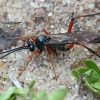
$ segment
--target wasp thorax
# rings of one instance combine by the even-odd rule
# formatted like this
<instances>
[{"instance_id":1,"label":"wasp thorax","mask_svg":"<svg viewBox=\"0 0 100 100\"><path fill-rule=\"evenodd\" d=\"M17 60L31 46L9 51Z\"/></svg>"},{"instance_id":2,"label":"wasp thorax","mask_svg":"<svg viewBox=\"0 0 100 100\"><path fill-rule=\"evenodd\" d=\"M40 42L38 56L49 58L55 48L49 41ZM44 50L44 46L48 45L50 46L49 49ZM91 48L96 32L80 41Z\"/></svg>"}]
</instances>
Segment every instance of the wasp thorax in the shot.
<instances>
[{"instance_id":1,"label":"wasp thorax","mask_svg":"<svg viewBox=\"0 0 100 100\"><path fill-rule=\"evenodd\" d=\"M43 45L45 41L46 42L48 39L48 37L43 35L40 35L36 40L36 42L35 43L39 45Z\"/></svg>"}]
</instances>

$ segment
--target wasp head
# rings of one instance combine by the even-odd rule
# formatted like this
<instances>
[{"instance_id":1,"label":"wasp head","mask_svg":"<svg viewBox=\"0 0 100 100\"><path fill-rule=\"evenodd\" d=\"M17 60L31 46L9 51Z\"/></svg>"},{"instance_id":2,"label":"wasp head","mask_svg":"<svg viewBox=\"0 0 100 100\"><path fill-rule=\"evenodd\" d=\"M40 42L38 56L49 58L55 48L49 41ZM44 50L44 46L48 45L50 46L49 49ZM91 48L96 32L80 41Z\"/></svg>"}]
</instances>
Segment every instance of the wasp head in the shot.
<instances>
[{"instance_id":1,"label":"wasp head","mask_svg":"<svg viewBox=\"0 0 100 100\"><path fill-rule=\"evenodd\" d=\"M28 49L32 52L36 49L36 45L33 41L29 40L27 42Z\"/></svg>"}]
</instances>

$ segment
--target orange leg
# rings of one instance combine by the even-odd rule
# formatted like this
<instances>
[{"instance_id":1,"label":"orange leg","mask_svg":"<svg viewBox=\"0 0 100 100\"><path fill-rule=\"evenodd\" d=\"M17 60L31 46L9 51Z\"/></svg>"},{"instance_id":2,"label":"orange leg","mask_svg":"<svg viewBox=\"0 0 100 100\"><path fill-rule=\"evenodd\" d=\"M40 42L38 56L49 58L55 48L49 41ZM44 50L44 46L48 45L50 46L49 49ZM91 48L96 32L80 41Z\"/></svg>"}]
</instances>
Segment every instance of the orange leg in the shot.
<instances>
[{"instance_id":1,"label":"orange leg","mask_svg":"<svg viewBox=\"0 0 100 100\"><path fill-rule=\"evenodd\" d=\"M46 35L49 35L49 31L48 33L44 28L43 31Z\"/></svg>"},{"instance_id":2,"label":"orange leg","mask_svg":"<svg viewBox=\"0 0 100 100\"><path fill-rule=\"evenodd\" d=\"M73 42L72 44L70 44L68 48L70 49L74 47L74 46Z\"/></svg>"},{"instance_id":3,"label":"orange leg","mask_svg":"<svg viewBox=\"0 0 100 100\"><path fill-rule=\"evenodd\" d=\"M92 17L96 15L99 15L100 13L97 13L93 14L84 15L80 15L73 17L72 15L72 18L68 27L68 33L70 34L72 32L72 28L75 20L76 18L87 17ZM74 44L73 45L74 47Z\"/></svg>"},{"instance_id":4,"label":"orange leg","mask_svg":"<svg viewBox=\"0 0 100 100\"><path fill-rule=\"evenodd\" d=\"M29 37L31 38L33 42L35 42L35 38L33 36Z\"/></svg>"},{"instance_id":5,"label":"orange leg","mask_svg":"<svg viewBox=\"0 0 100 100\"><path fill-rule=\"evenodd\" d=\"M43 32L47 35L49 35L49 31L48 33L46 29L45 31L45 26L50 23L49 22L48 20L44 25L43 28Z\"/></svg>"},{"instance_id":6,"label":"orange leg","mask_svg":"<svg viewBox=\"0 0 100 100\"><path fill-rule=\"evenodd\" d=\"M48 51L52 51L53 53L53 49L47 46L45 46Z\"/></svg>"},{"instance_id":7,"label":"orange leg","mask_svg":"<svg viewBox=\"0 0 100 100\"><path fill-rule=\"evenodd\" d=\"M26 69L32 59L32 58L35 53L35 51L33 52L32 53L29 57L29 62L28 60L27 64L21 72L18 77L20 77L20 76Z\"/></svg>"},{"instance_id":8,"label":"orange leg","mask_svg":"<svg viewBox=\"0 0 100 100\"><path fill-rule=\"evenodd\" d=\"M33 37L31 36L23 36L19 37L19 39L27 39Z\"/></svg>"},{"instance_id":9,"label":"orange leg","mask_svg":"<svg viewBox=\"0 0 100 100\"><path fill-rule=\"evenodd\" d=\"M55 68L54 68L52 60L46 48L46 46L44 47L47 55L53 67L53 69L55 76L55 77L57 81L56 71L55 73Z\"/></svg>"},{"instance_id":10,"label":"orange leg","mask_svg":"<svg viewBox=\"0 0 100 100\"><path fill-rule=\"evenodd\" d=\"M94 51L86 46L82 43L80 42L78 42L74 43L82 46L91 52L96 55L100 58L100 55L96 54L98 53Z\"/></svg>"},{"instance_id":11,"label":"orange leg","mask_svg":"<svg viewBox=\"0 0 100 100\"><path fill-rule=\"evenodd\" d=\"M28 60L27 64L19 75L18 77L24 72L29 64L33 57L36 53L40 54L40 51L36 49L33 53L32 51L32 54L27 58L29 58L29 62Z\"/></svg>"},{"instance_id":12,"label":"orange leg","mask_svg":"<svg viewBox=\"0 0 100 100\"><path fill-rule=\"evenodd\" d=\"M12 38L4 36L6 37L4 38L11 39L21 39L30 38L30 36L24 36Z\"/></svg>"},{"instance_id":13,"label":"orange leg","mask_svg":"<svg viewBox=\"0 0 100 100\"><path fill-rule=\"evenodd\" d=\"M45 26L49 24L49 21L48 21L44 24L43 28L45 28Z\"/></svg>"},{"instance_id":14,"label":"orange leg","mask_svg":"<svg viewBox=\"0 0 100 100\"><path fill-rule=\"evenodd\" d=\"M96 13L94 14L83 15L79 15L74 17L72 15L72 18L68 27L68 33L71 33L74 22L74 21L76 18L87 17L92 17L96 15L99 15L100 13Z\"/></svg>"}]
</instances>

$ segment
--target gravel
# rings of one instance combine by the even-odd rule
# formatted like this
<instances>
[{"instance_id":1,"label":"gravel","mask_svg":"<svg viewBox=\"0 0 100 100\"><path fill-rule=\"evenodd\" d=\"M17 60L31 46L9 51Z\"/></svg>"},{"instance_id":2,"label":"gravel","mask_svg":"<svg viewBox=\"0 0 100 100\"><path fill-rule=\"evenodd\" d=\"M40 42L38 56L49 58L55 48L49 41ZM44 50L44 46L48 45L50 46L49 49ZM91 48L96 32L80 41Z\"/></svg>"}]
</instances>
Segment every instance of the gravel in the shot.
<instances>
[{"instance_id":1,"label":"gravel","mask_svg":"<svg viewBox=\"0 0 100 100\"><path fill-rule=\"evenodd\" d=\"M28 56L31 54L30 51L26 50L19 51L11 54L3 59L0 60L0 93L4 91L9 87L14 85L13 82L17 83L19 81L18 86L23 87L27 87L28 83L33 79L37 80L36 81L35 88L40 89L46 90L48 92L52 91L54 89L61 87L67 88L69 92L65 100L100 100L100 96L92 94L92 93L82 87L81 88L71 74L71 68L75 68L78 67L83 66L83 61L88 58L92 59L97 62L97 63L100 67L100 58L99 58L80 46L75 45L74 48L67 52L59 52L57 56L55 54L51 53L50 55L53 61L53 65L50 63L48 57L46 56L46 52L43 52L39 55L36 54L28 65L28 66L23 72L19 77L19 75L26 65L28 61ZM41 34L43 34L43 28L44 28L52 34L62 33L67 32L68 27L70 19L72 15L73 12L75 15L88 14L100 12L100 8L97 4L100 0L0 0L0 21L3 21L4 23L0 23L0 27L4 29L6 31L10 31L15 29L20 28L21 30L22 35L37 36ZM82 18L78 19L74 22L76 22L72 31L77 30L81 31L84 30L99 31L100 33L100 15L97 15L97 16L89 18ZM100 44L93 45L89 44L91 45L86 45L96 51L100 49ZM23 45L23 41L19 40L14 48L18 47ZM9 21L16 22L22 22L18 24L4 24ZM53 69L52 71L52 66L54 66L57 77L57 80L54 78L55 76ZM9 69L13 73L8 75L8 73ZM45 25L46 21L50 21L48 22L50 23ZM81 89L80 92L79 94L79 89ZM12 77L14 78L8 78L10 77L8 76Z\"/></svg>"}]
</instances>

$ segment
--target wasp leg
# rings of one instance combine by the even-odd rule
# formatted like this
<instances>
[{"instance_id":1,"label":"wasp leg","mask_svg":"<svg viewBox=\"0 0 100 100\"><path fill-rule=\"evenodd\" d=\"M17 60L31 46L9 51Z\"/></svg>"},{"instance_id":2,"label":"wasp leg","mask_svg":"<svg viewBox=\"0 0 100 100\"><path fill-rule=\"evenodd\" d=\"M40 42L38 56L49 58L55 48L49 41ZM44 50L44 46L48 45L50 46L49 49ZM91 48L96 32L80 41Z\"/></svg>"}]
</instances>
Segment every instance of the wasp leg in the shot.
<instances>
[{"instance_id":1,"label":"wasp leg","mask_svg":"<svg viewBox=\"0 0 100 100\"><path fill-rule=\"evenodd\" d=\"M93 14L83 15L73 16L73 14L70 22L70 23L68 27L68 33L71 33L74 22L76 18L87 17L92 17L96 15L99 15L100 13L97 13Z\"/></svg>"},{"instance_id":2,"label":"wasp leg","mask_svg":"<svg viewBox=\"0 0 100 100\"><path fill-rule=\"evenodd\" d=\"M45 45L44 48L49 59L53 67L53 69L55 75L56 81L57 79L57 78L54 66L53 65L53 63L51 57L48 52L47 49L47 47Z\"/></svg>"},{"instance_id":3,"label":"wasp leg","mask_svg":"<svg viewBox=\"0 0 100 100\"><path fill-rule=\"evenodd\" d=\"M16 37L19 39L26 39L32 37L30 36L26 35L28 36L24 36Z\"/></svg>"},{"instance_id":4,"label":"wasp leg","mask_svg":"<svg viewBox=\"0 0 100 100\"><path fill-rule=\"evenodd\" d=\"M21 74L22 76L22 74L26 69L33 57L33 56L36 52L35 51L33 52L32 53L29 57L29 61L27 62L27 66L26 64L24 68L18 76L19 78Z\"/></svg>"},{"instance_id":5,"label":"wasp leg","mask_svg":"<svg viewBox=\"0 0 100 100\"><path fill-rule=\"evenodd\" d=\"M5 36L5 38L9 39L13 39L11 40L16 39L23 39L30 38L30 36L23 36L12 38Z\"/></svg>"},{"instance_id":6,"label":"wasp leg","mask_svg":"<svg viewBox=\"0 0 100 100\"><path fill-rule=\"evenodd\" d=\"M49 21L48 21L44 24L43 28L43 32L47 35L51 34L49 33L51 32L49 32L45 29L45 25L46 27L49 23Z\"/></svg>"},{"instance_id":7,"label":"wasp leg","mask_svg":"<svg viewBox=\"0 0 100 100\"><path fill-rule=\"evenodd\" d=\"M74 47L74 44L73 43L69 45L70 46L66 48L65 46L61 45L56 48L60 51L67 51Z\"/></svg>"},{"instance_id":8,"label":"wasp leg","mask_svg":"<svg viewBox=\"0 0 100 100\"><path fill-rule=\"evenodd\" d=\"M84 43L79 42L75 42L75 44L83 46L85 48L91 52L96 55L100 58L100 55L99 55L94 51L83 44Z\"/></svg>"},{"instance_id":9,"label":"wasp leg","mask_svg":"<svg viewBox=\"0 0 100 100\"><path fill-rule=\"evenodd\" d=\"M68 33L71 33L74 22L75 18L72 17L70 23L68 27Z\"/></svg>"},{"instance_id":10,"label":"wasp leg","mask_svg":"<svg viewBox=\"0 0 100 100\"><path fill-rule=\"evenodd\" d=\"M31 38L34 43L36 39L32 36L29 38Z\"/></svg>"},{"instance_id":11,"label":"wasp leg","mask_svg":"<svg viewBox=\"0 0 100 100\"><path fill-rule=\"evenodd\" d=\"M47 31L48 30L43 29L43 32L47 35L51 34Z\"/></svg>"},{"instance_id":12,"label":"wasp leg","mask_svg":"<svg viewBox=\"0 0 100 100\"><path fill-rule=\"evenodd\" d=\"M20 77L20 76L26 69L33 57L36 53L40 54L40 51L36 49L33 53L32 51L32 54L28 57L29 59L26 66L24 68L21 72L18 77Z\"/></svg>"},{"instance_id":13,"label":"wasp leg","mask_svg":"<svg viewBox=\"0 0 100 100\"><path fill-rule=\"evenodd\" d=\"M53 49L48 46L45 46L48 51L55 51Z\"/></svg>"},{"instance_id":14,"label":"wasp leg","mask_svg":"<svg viewBox=\"0 0 100 100\"><path fill-rule=\"evenodd\" d=\"M46 22L43 27L44 29L46 25L47 26L49 23L49 21L46 21Z\"/></svg>"}]
</instances>

